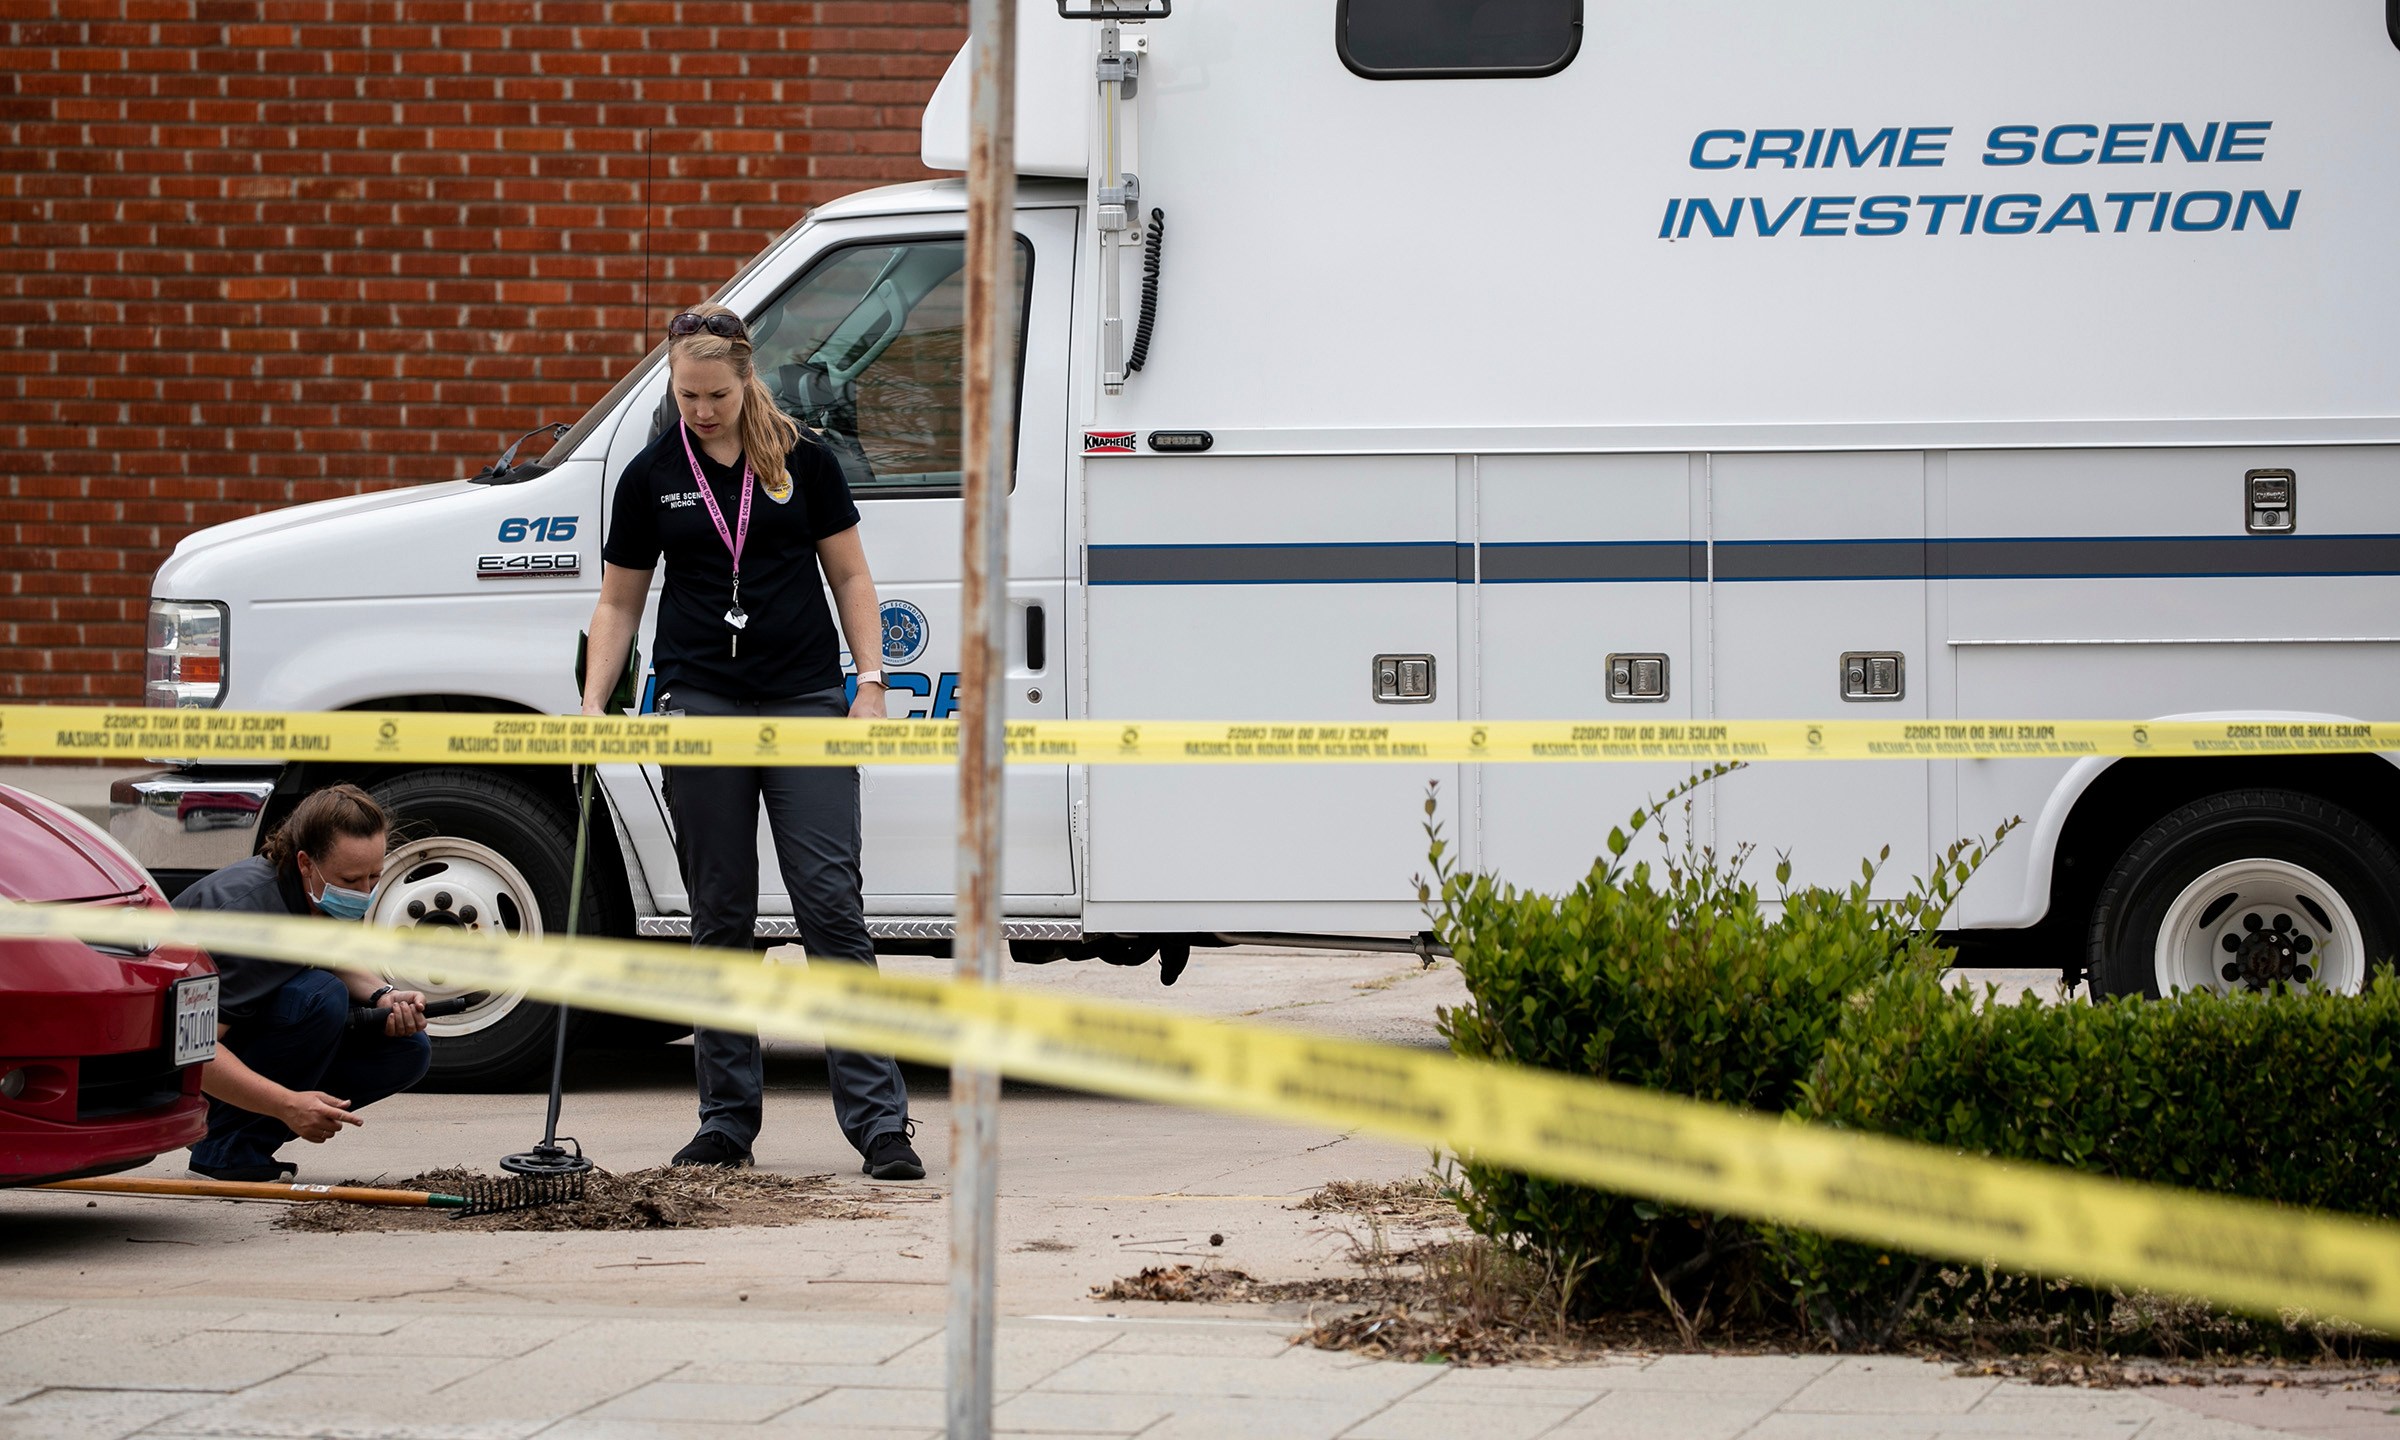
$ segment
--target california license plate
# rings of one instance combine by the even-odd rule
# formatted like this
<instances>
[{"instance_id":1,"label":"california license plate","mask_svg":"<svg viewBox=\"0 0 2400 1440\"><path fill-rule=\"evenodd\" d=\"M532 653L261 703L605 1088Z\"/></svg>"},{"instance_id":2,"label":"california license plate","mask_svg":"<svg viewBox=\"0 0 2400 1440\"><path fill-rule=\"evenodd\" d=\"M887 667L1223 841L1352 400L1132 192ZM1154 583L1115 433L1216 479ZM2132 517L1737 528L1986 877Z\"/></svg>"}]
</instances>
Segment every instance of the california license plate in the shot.
<instances>
[{"instance_id":1,"label":"california license plate","mask_svg":"<svg viewBox=\"0 0 2400 1440\"><path fill-rule=\"evenodd\" d=\"M171 990L169 1013L171 1033L172 1064L177 1067L214 1060L217 1049L220 976L209 975L176 981Z\"/></svg>"}]
</instances>

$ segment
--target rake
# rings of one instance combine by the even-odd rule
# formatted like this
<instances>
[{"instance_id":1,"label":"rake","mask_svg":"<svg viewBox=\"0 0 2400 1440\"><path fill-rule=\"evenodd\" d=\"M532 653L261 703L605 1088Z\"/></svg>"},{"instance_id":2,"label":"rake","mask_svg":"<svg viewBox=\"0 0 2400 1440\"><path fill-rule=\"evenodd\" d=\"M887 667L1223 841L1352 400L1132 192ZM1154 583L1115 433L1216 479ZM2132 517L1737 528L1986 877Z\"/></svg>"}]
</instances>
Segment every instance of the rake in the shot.
<instances>
[{"instance_id":1,"label":"rake","mask_svg":"<svg viewBox=\"0 0 2400 1440\"><path fill-rule=\"evenodd\" d=\"M429 1208L466 1216L497 1214L573 1202L585 1197L584 1175L468 1179L457 1194L362 1186L156 1178L105 1178L65 1180L33 1187L42 1190L125 1196L279 1201L293 1203L328 1201L371 1206Z\"/></svg>"}]
</instances>

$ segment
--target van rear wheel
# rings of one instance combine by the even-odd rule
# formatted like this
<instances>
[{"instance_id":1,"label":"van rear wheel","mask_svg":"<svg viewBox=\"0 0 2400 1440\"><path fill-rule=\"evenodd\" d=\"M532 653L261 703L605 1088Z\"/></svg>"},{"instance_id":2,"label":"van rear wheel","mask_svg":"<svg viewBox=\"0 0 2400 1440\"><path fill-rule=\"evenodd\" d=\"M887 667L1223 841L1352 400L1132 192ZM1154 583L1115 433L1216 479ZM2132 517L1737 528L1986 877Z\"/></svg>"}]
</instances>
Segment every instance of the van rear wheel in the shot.
<instances>
[{"instance_id":1,"label":"van rear wheel","mask_svg":"<svg viewBox=\"0 0 2400 1440\"><path fill-rule=\"evenodd\" d=\"M2109 873L2093 910L2087 955L2095 996L2139 995L2156 998L2176 990L2261 991L2279 984L2311 984L2353 994L2372 981L2374 968L2390 961L2400 937L2400 852L2356 814L2313 795L2278 788L2220 793L2188 804L2164 817L2137 838Z\"/></svg>"},{"instance_id":2,"label":"van rear wheel","mask_svg":"<svg viewBox=\"0 0 2400 1440\"><path fill-rule=\"evenodd\" d=\"M405 773L374 786L371 793L392 817L394 845L368 923L403 928L454 928L530 939L565 933L574 839L572 815L551 796L517 778L463 769L431 769ZM386 975L397 985L425 991L430 999L472 992L483 996L460 1015L427 1022L433 1052L426 1088L465 1090L509 1089L546 1077L559 1011L515 991L481 991L470 982L435 973ZM600 891L588 860L581 928L584 933L604 933ZM570 1044L582 1027L577 1013L570 1016Z\"/></svg>"}]
</instances>

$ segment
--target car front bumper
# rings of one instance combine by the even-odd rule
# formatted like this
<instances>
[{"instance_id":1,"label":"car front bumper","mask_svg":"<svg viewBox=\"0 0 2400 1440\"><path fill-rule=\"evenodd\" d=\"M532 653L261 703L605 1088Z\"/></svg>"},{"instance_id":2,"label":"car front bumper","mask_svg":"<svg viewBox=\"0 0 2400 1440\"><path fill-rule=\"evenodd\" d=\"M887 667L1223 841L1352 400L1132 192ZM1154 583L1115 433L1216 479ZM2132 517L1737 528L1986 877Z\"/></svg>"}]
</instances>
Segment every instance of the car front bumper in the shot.
<instances>
[{"instance_id":1,"label":"car front bumper","mask_svg":"<svg viewBox=\"0 0 2400 1440\"><path fill-rule=\"evenodd\" d=\"M0 1117L0 1186L20 1186L132 1168L167 1153L188 1148L206 1136L208 1102L197 1092L196 1081L192 1090L167 1106L147 1113L69 1124Z\"/></svg>"},{"instance_id":2,"label":"car front bumper","mask_svg":"<svg viewBox=\"0 0 2400 1440\"><path fill-rule=\"evenodd\" d=\"M102 950L68 939L13 939L0 943L0 1076L16 1076L15 1084L0 1089L0 1186L119 1169L192 1144L205 1134L207 1117L199 1064L174 1065L169 1028L173 987L213 969L201 952L173 944L145 952Z\"/></svg>"}]
</instances>

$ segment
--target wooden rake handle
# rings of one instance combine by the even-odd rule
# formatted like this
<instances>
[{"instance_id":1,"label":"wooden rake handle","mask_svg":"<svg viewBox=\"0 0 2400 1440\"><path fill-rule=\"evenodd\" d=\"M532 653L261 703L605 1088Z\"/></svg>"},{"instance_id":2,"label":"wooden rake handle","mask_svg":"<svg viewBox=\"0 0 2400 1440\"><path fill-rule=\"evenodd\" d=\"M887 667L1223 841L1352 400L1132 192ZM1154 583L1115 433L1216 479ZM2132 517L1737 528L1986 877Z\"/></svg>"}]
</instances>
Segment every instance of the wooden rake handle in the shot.
<instances>
[{"instance_id":1,"label":"wooden rake handle","mask_svg":"<svg viewBox=\"0 0 2400 1440\"><path fill-rule=\"evenodd\" d=\"M462 1197L411 1190L355 1186L189 1179L104 1177L53 1182L32 1189L132 1196L265 1200L297 1203L329 1201L375 1206L461 1208L468 1202Z\"/></svg>"}]
</instances>

